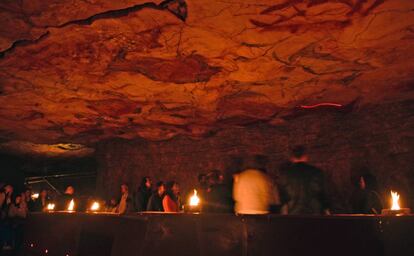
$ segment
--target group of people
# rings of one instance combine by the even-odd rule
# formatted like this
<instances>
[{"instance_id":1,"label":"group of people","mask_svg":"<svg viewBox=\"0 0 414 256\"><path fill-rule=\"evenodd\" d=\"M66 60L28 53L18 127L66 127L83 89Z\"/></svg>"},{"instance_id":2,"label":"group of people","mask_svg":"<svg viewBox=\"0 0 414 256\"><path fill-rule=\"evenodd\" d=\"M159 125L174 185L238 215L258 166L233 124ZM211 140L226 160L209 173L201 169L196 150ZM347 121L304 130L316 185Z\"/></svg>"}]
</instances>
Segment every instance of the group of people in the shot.
<instances>
[{"instance_id":1,"label":"group of people","mask_svg":"<svg viewBox=\"0 0 414 256\"><path fill-rule=\"evenodd\" d=\"M325 178L323 172L318 168L308 163L309 159L304 146L298 146L292 149L290 160L280 166L278 178L272 179L266 172L266 157L257 154L244 170L237 172L232 177L231 182L225 182L224 175L216 169L206 174L199 174L198 179L199 184L197 188L198 194L201 200L201 212L208 213L266 214L270 213L298 215L319 214L330 214L331 204L325 188ZM181 197L178 183L173 181L166 184L158 182L154 191L152 189L152 181L150 177L144 177L136 193L131 193L127 184L121 184L121 197L117 200L112 200L112 206L111 211L121 214L136 211L148 211L177 212L182 211L185 206ZM352 213L376 214L380 213L383 206L381 198L376 190L376 181L373 175L366 173L359 177L358 187L354 191L351 198Z\"/></svg>"},{"instance_id":2,"label":"group of people","mask_svg":"<svg viewBox=\"0 0 414 256\"><path fill-rule=\"evenodd\" d=\"M201 203L200 212L207 213L265 214L269 213L298 215L319 214L330 214L330 201L325 190L325 180L323 172L316 167L309 164L307 155L304 147L300 146L293 149L290 159L279 167L279 176L275 179L270 178L266 171L266 158L260 155L256 155L253 162L241 171L236 172L232 177L231 181L225 181L223 173L217 170L198 176L198 185L197 190ZM53 202L56 211L65 210L72 199L77 201L77 211L85 210L88 203L82 202L75 194L74 186L68 186L63 194L52 199L46 189L41 190L36 200L32 199L32 192L29 187L21 193L15 193L13 186L6 184L0 184L0 237L1 247L9 247L18 240L22 220L27 216L29 211L46 211L49 203ZM154 190L152 179L144 176L140 185L136 191L131 191L127 184L121 184L121 196L117 199L111 199L105 206L105 211L121 214L146 211L157 212L179 212L184 211L185 203L180 193L180 185L174 181L165 183L161 181L157 182ZM358 187L351 196L352 213L375 214L380 213L383 206L381 198L376 190L376 181L374 176L369 173L359 176Z\"/></svg>"}]
</instances>

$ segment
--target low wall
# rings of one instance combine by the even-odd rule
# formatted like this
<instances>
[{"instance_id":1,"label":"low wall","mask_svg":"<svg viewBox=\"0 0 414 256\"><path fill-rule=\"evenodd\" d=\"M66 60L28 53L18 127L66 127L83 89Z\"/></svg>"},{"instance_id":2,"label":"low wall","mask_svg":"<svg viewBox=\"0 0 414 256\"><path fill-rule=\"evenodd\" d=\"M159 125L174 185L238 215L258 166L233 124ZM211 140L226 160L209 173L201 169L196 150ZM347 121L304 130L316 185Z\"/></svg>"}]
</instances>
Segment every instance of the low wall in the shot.
<instances>
[{"instance_id":1,"label":"low wall","mask_svg":"<svg viewBox=\"0 0 414 256\"><path fill-rule=\"evenodd\" d=\"M26 223L23 249L20 255L31 256L49 255L56 256L88 256L175 255L185 256L236 255L273 255L288 256L311 255L348 255L381 256L414 255L414 216L389 217L379 216L334 216L320 217L278 216L274 215L258 216L215 215L203 214L140 214L125 216L110 215L108 214L54 213L52 214L34 214L29 217Z\"/></svg>"}]
</instances>

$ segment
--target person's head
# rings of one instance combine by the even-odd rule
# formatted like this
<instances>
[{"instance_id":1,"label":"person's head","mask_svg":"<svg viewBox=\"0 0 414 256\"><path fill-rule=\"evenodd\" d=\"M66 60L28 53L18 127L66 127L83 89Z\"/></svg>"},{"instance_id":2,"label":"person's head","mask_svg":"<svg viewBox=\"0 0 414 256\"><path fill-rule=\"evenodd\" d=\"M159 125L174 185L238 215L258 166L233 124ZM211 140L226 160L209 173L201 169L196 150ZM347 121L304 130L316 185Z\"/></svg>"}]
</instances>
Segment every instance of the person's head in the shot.
<instances>
[{"instance_id":1,"label":"person's head","mask_svg":"<svg viewBox=\"0 0 414 256\"><path fill-rule=\"evenodd\" d=\"M121 193L123 194L128 193L129 189L128 185L124 183L122 184L121 185Z\"/></svg>"},{"instance_id":2,"label":"person's head","mask_svg":"<svg viewBox=\"0 0 414 256\"><path fill-rule=\"evenodd\" d=\"M376 178L374 175L370 174L363 174L365 175L361 175L359 181L359 185L360 189L376 190L377 188L377 183Z\"/></svg>"},{"instance_id":3,"label":"person's head","mask_svg":"<svg viewBox=\"0 0 414 256\"><path fill-rule=\"evenodd\" d=\"M17 195L14 200L15 205L19 205L22 201L22 199L21 195Z\"/></svg>"},{"instance_id":4,"label":"person's head","mask_svg":"<svg viewBox=\"0 0 414 256\"><path fill-rule=\"evenodd\" d=\"M164 194L166 190L165 185L161 180L160 182L159 182L156 184L157 188L157 192L159 196L160 194L160 196Z\"/></svg>"},{"instance_id":5,"label":"person's head","mask_svg":"<svg viewBox=\"0 0 414 256\"><path fill-rule=\"evenodd\" d=\"M208 175L208 184L211 185L218 184L222 184L224 180L224 177L220 170L212 170Z\"/></svg>"},{"instance_id":6,"label":"person's head","mask_svg":"<svg viewBox=\"0 0 414 256\"><path fill-rule=\"evenodd\" d=\"M73 195L75 192L75 190L73 186L70 185L66 187L65 194L69 195Z\"/></svg>"},{"instance_id":7,"label":"person's head","mask_svg":"<svg viewBox=\"0 0 414 256\"><path fill-rule=\"evenodd\" d=\"M308 161L308 156L306 152L306 148L304 146L300 145L299 146L295 146L291 151L291 160L293 163L306 162Z\"/></svg>"},{"instance_id":8,"label":"person's head","mask_svg":"<svg viewBox=\"0 0 414 256\"><path fill-rule=\"evenodd\" d=\"M24 191L26 200L29 200L30 199L32 195L32 192L31 188L26 188L25 193Z\"/></svg>"},{"instance_id":9,"label":"person's head","mask_svg":"<svg viewBox=\"0 0 414 256\"><path fill-rule=\"evenodd\" d=\"M10 195L11 194L13 193L13 189L14 190L12 185L8 184L6 185L5 185L4 189L5 193Z\"/></svg>"},{"instance_id":10,"label":"person's head","mask_svg":"<svg viewBox=\"0 0 414 256\"><path fill-rule=\"evenodd\" d=\"M147 176L143 177L143 178L141 182L141 188L150 189L151 189L152 185L152 181L151 181L150 177Z\"/></svg>"},{"instance_id":11,"label":"person's head","mask_svg":"<svg viewBox=\"0 0 414 256\"><path fill-rule=\"evenodd\" d=\"M167 192L171 193L175 195L178 195L180 191L179 185L178 183L174 181L171 181L167 183Z\"/></svg>"},{"instance_id":12,"label":"person's head","mask_svg":"<svg viewBox=\"0 0 414 256\"><path fill-rule=\"evenodd\" d=\"M47 189L43 188L42 188L39 194L39 197L42 198L47 198L48 194L48 193Z\"/></svg>"},{"instance_id":13,"label":"person's head","mask_svg":"<svg viewBox=\"0 0 414 256\"><path fill-rule=\"evenodd\" d=\"M198 175L198 181L200 186L205 186L207 183L207 175L203 173L202 173Z\"/></svg>"}]
</instances>

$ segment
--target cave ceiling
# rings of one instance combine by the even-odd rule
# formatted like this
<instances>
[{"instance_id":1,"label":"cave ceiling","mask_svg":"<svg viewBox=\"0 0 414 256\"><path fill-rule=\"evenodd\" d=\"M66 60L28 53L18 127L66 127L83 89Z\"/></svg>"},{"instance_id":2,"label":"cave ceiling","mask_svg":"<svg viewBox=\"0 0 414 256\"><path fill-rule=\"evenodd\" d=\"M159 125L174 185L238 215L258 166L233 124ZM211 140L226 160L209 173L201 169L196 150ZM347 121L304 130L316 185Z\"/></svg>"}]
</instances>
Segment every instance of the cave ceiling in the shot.
<instances>
[{"instance_id":1,"label":"cave ceiling","mask_svg":"<svg viewBox=\"0 0 414 256\"><path fill-rule=\"evenodd\" d=\"M276 126L300 106L310 106L326 102L345 105L357 102L360 106L413 97L414 59L414 1L408 0L187 0L158 1L122 0L116 1L90 0L2 0L0 6L0 141L23 141L30 143L93 143L103 139L118 137L130 139L166 140L178 135L194 138L202 138L222 129L258 122L267 122Z\"/></svg>"}]
</instances>

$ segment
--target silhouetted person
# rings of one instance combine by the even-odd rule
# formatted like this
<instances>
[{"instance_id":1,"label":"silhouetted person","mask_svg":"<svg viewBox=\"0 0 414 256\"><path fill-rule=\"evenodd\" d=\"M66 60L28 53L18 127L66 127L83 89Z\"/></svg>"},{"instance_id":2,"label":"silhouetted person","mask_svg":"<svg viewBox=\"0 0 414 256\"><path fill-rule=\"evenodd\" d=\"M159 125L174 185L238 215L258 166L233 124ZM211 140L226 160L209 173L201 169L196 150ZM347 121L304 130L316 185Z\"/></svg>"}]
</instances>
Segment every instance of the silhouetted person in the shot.
<instances>
[{"instance_id":1,"label":"silhouetted person","mask_svg":"<svg viewBox=\"0 0 414 256\"><path fill-rule=\"evenodd\" d=\"M162 202L165 195L166 190L165 185L163 182L158 182L156 185L157 188L155 192L153 193L148 202L147 211L159 211L163 212L164 211L163 204Z\"/></svg>"},{"instance_id":2,"label":"silhouetted person","mask_svg":"<svg viewBox=\"0 0 414 256\"><path fill-rule=\"evenodd\" d=\"M220 171L214 170L208 174L208 178L209 188L207 192L204 197L204 201L201 202L203 206L202 211L208 213L233 213L233 203L231 187L225 184L224 183L224 177Z\"/></svg>"},{"instance_id":3,"label":"silhouetted person","mask_svg":"<svg viewBox=\"0 0 414 256\"><path fill-rule=\"evenodd\" d=\"M9 219L9 210L14 201L13 199L14 195L14 190L12 185L8 184L0 188L0 253L3 248L8 249L12 249L11 245L12 239L12 224L10 220Z\"/></svg>"},{"instance_id":4,"label":"silhouetted person","mask_svg":"<svg viewBox=\"0 0 414 256\"><path fill-rule=\"evenodd\" d=\"M142 211L146 211L149 199L152 194L152 183L150 178L145 176L142 180L140 185L135 195L135 202L134 207L135 205L135 210L139 212Z\"/></svg>"},{"instance_id":5,"label":"silhouetted person","mask_svg":"<svg viewBox=\"0 0 414 256\"><path fill-rule=\"evenodd\" d=\"M46 188L45 190L44 188L39 192L39 196L34 202L33 211L38 212L40 212L44 210L49 202L48 192Z\"/></svg>"},{"instance_id":6,"label":"silhouetted person","mask_svg":"<svg viewBox=\"0 0 414 256\"><path fill-rule=\"evenodd\" d=\"M280 169L279 187L282 201L282 213L287 214L329 214L328 200L325 192L323 171L307 163L308 159L305 148L301 146L293 148L290 162L283 164Z\"/></svg>"},{"instance_id":7,"label":"silhouetted person","mask_svg":"<svg viewBox=\"0 0 414 256\"><path fill-rule=\"evenodd\" d=\"M174 181L171 181L167 183L167 190L166 194L163 199L163 204L164 212L179 212L181 209L181 204L180 189L178 183Z\"/></svg>"},{"instance_id":8,"label":"silhouetted person","mask_svg":"<svg viewBox=\"0 0 414 256\"><path fill-rule=\"evenodd\" d=\"M279 195L277 190L270 178L266 173L264 162L265 156L259 155L254 156L254 163L249 165L247 169L240 173L234 175L233 196L235 203L235 212L239 214L266 214L271 212L272 208L280 204Z\"/></svg>"},{"instance_id":9,"label":"silhouetted person","mask_svg":"<svg viewBox=\"0 0 414 256\"><path fill-rule=\"evenodd\" d=\"M32 192L31 188L26 188L25 193L24 191L25 195L25 198L27 206L27 207L29 211L30 212L34 210L34 200L32 198Z\"/></svg>"},{"instance_id":10,"label":"silhouetted person","mask_svg":"<svg viewBox=\"0 0 414 256\"><path fill-rule=\"evenodd\" d=\"M129 192L129 188L127 184L122 184L121 187L121 196L118 202L118 204L115 211L116 213L123 214L128 213L133 211L133 202L132 197L131 197Z\"/></svg>"},{"instance_id":11,"label":"silhouetted person","mask_svg":"<svg viewBox=\"0 0 414 256\"><path fill-rule=\"evenodd\" d=\"M358 188L354 192L351 197L352 213L359 214L380 214L383 207L382 201L377 191L377 184L375 176L369 174L365 174L359 177L358 184Z\"/></svg>"},{"instance_id":12,"label":"silhouetted person","mask_svg":"<svg viewBox=\"0 0 414 256\"><path fill-rule=\"evenodd\" d=\"M76 208L76 203L75 190L73 186L70 185L66 187L64 194L59 196L58 199L57 206L56 204L56 209L62 211L68 210L68 207L71 201L73 200L75 202L75 206Z\"/></svg>"}]
</instances>

